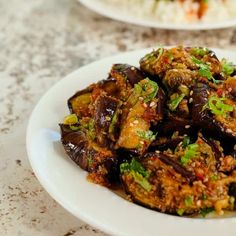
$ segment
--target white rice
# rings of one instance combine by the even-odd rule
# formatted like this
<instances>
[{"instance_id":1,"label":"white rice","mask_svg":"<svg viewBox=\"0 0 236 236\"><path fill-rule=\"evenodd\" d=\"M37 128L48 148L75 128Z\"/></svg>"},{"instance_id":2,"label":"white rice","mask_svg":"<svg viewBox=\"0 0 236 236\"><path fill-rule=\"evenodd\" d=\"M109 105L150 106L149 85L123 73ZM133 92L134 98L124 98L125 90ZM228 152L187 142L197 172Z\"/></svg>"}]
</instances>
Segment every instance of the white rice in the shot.
<instances>
[{"instance_id":1,"label":"white rice","mask_svg":"<svg viewBox=\"0 0 236 236\"><path fill-rule=\"evenodd\" d=\"M172 2L164 0L160 1L152 0L99 0L102 2L106 3L106 7L112 7L113 10L115 10L121 14L123 13L131 15L138 18L145 19L158 20L158 22L167 23L173 22L174 23L186 23L207 22L219 22L234 19L236 19L236 0L208 0L209 7L204 16L199 20L197 15L198 5L196 2L194 4L193 0L188 0L181 3L177 0Z\"/></svg>"}]
</instances>

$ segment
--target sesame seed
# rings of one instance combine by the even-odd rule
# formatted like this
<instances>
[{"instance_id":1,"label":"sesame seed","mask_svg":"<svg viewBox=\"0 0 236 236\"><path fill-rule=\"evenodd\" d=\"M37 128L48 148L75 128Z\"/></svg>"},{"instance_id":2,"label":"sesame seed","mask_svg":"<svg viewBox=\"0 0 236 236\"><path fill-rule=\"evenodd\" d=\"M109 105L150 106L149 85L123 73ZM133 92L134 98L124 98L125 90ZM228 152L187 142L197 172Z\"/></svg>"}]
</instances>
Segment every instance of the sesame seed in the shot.
<instances>
[{"instance_id":1,"label":"sesame seed","mask_svg":"<svg viewBox=\"0 0 236 236\"><path fill-rule=\"evenodd\" d=\"M189 101L189 103L192 103L193 102L193 98L190 98Z\"/></svg>"},{"instance_id":2,"label":"sesame seed","mask_svg":"<svg viewBox=\"0 0 236 236\"><path fill-rule=\"evenodd\" d=\"M229 129L226 129L227 134L228 133L232 133L232 130L228 128Z\"/></svg>"},{"instance_id":3,"label":"sesame seed","mask_svg":"<svg viewBox=\"0 0 236 236\"><path fill-rule=\"evenodd\" d=\"M130 123L130 126L133 127L135 125L132 123Z\"/></svg>"},{"instance_id":4,"label":"sesame seed","mask_svg":"<svg viewBox=\"0 0 236 236\"><path fill-rule=\"evenodd\" d=\"M106 121L111 121L111 117L107 116L105 117Z\"/></svg>"},{"instance_id":5,"label":"sesame seed","mask_svg":"<svg viewBox=\"0 0 236 236\"><path fill-rule=\"evenodd\" d=\"M142 105L146 108L147 108L147 104L145 103Z\"/></svg>"},{"instance_id":6,"label":"sesame seed","mask_svg":"<svg viewBox=\"0 0 236 236\"><path fill-rule=\"evenodd\" d=\"M150 107L152 107L156 105L156 103L155 102L151 102L150 105Z\"/></svg>"},{"instance_id":7,"label":"sesame seed","mask_svg":"<svg viewBox=\"0 0 236 236\"><path fill-rule=\"evenodd\" d=\"M185 128L188 129L192 126L189 125L185 125Z\"/></svg>"},{"instance_id":8,"label":"sesame seed","mask_svg":"<svg viewBox=\"0 0 236 236\"><path fill-rule=\"evenodd\" d=\"M190 91L190 96L194 95L193 94L193 90Z\"/></svg>"},{"instance_id":9,"label":"sesame seed","mask_svg":"<svg viewBox=\"0 0 236 236\"><path fill-rule=\"evenodd\" d=\"M139 141L141 142L139 143L143 145L145 143L143 141Z\"/></svg>"},{"instance_id":10,"label":"sesame seed","mask_svg":"<svg viewBox=\"0 0 236 236\"><path fill-rule=\"evenodd\" d=\"M135 67L131 67L131 70L135 70Z\"/></svg>"},{"instance_id":11,"label":"sesame seed","mask_svg":"<svg viewBox=\"0 0 236 236\"><path fill-rule=\"evenodd\" d=\"M161 152L158 150L156 150L155 153L159 154Z\"/></svg>"},{"instance_id":12,"label":"sesame seed","mask_svg":"<svg viewBox=\"0 0 236 236\"><path fill-rule=\"evenodd\" d=\"M200 207L201 205L201 200L198 200L196 203L196 205Z\"/></svg>"},{"instance_id":13,"label":"sesame seed","mask_svg":"<svg viewBox=\"0 0 236 236\"><path fill-rule=\"evenodd\" d=\"M133 121L133 124L138 124L139 122L140 121L137 120Z\"/></svg>"}]
</instances>

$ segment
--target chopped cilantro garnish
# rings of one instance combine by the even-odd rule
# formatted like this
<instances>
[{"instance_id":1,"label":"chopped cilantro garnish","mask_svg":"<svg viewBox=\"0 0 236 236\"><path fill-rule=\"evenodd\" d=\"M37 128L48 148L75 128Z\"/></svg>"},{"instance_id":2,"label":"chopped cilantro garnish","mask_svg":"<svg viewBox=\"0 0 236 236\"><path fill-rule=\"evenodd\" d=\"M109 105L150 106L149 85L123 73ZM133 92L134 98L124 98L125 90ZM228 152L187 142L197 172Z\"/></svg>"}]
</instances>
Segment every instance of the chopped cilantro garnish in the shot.
<instances>
[{"instance_id":1,"label":"chopped cilantro garnish","mask_svg":"<svg viewBox=\"0 0 236 236\"><path fill-rule=\"evenodd\" d=\"M157 50L158 53L158 57L157 59L158 61L164 52L164 48L162 47L161 47Z\"/></svg>"},{"instance_id":2,"label":"chopped cilantro garnish","mask_svg":"<svg viewBox=\"0 0 236 236\"><path fill-rule=\"evenodd\" d=\"M178 95L172 99L170 101L168 104L168 106L171 111L175 111L177 107L178 107L180 103L183 99L185 96L185 94L180 94L182 95Z\"/></svg>"},{"instance_id":3,"label":"chopped cilantro garnish","mask_svg":"<svg viewBox=\"0 0 236 236\"><path fill-rule=\"evenodd\" d=\"M214 78L210 69L210 66L201 61L194 57L192 57L192 61L199 67L199 75L208 79L208 80L212 80L214 84L215 83L218 83L221 82L215 79Z\"/></svg>"},{"instance_id":4,"label":"chopped cilantro garnish","mask_svg":"<svg viewBox=\"0 0 236 236\"><path fill-rule=\"evenodd\" d=\"M185 136L182 143L182 145L185 149L189 144L190 142L190 138L187 136Z\"/></svg>"},{"instance_id":5,"label":"chopped cilantro garnish","mask_svg":"<svg viewBox=\"0 0 236 236\"><path fill-rule=\"evenodd\" d=\"M94 121L95 120L91 119L90 120L87 127L88 131L88 134L91 139L94 140L96 136L94 126Z\"/></svg>"},{"instance_id":6,"label":"chopped cilantro garnish","mask_svg":"<svg viewBox=\"0 0 236 236\"><path fill-rule=\"evenodd\" d=\"M177 212L178 215L181 216L184 214L184 209L178 209Z\"/></svg>"},{"instance_id":7,"label":"chopped cilantro garnish","mask_svg":"<svg viewBox=\"0 0 236 236\"><path fill-rule=\"evenodd\" d=\"M206 217L206 215L214 211L214 208L212 207L207 208L201 209L200 214L203 216L201 217Z\"/></svg>"},{"instance_id":8,"label":"chopped cilantro garnish","mask_svg":"<svg viewBox=\"0 0 236 236\"><path fill-rule=\"evenodd\" d=\"M226 59L222 59L221 63L222 67L222 71L224 74L229 76L230 75L234 72L235 67L232 63L227 61Z\"/></svg>"},{"instance_id":9,"label":"chopped cilantro garnish","mask_svg":"<svg viewBox=\"0 0 236 236\"><path fill-rule=\"evenodd\" d=\"M148 182L147 178L148 179L150 175L150 172L145 170L145 169L138 161L133 158L130 163L123 163L120 165L120 169L121 173L123 173L127 172L131 174L134 179L136 183L140 184L145 190L150 191L152 187L152 185Z\"/></svg>"},{"instance_id":10,"label":"chopped cilantro garnish","mask_svg":"<svg viewBox=\"0 0 236 236\"><path fill-rule=\"evenodd\" d=\"M142 176L142 175L137 172L133 171L131 171L131 173L136 183L137 183L143 187L146 191L150 191L152 189L152 185L149 183L147 179Z\"/></svg>"},{"instance_id":11,"label":"chopped cilantro garnish","mask_svg":"<svg viewBox=\"0 0 236 236\"><path fill-rule=\"evenodd\" d=\"M119 114L118 110L116 110L112 118L111 123L109 127L109 134L114 134L116 127L116 125L118 121L118 114Z\"/></svg>"},{"instance_id":12,"label":"chopped cilantro garnish","mask_svg":"<svg viewBox=\"0 0 236 236\"><path fill-rule=\"evenodd\" d=\"M211 176L211 180L213 181L217 181L218 180L218 176L215 174Z\"/></svg>"},{"instance_id":13,"label":"chopped cilantro garnish","mask_svg":"<svg viewBox=\"0 0 236 236\"><path fill-rule=\"evenodd\" d=\"M148 178L150 174L148 170L147 172L145 169L140 162L139 162L134 158L133 158L130 163L125 162L120 165L120 169L122 173L127 171L131 171L132 170L142 175L143 177Z\"/></svg>"},{"instance_id":14,"label":"chopped cilantro garnish","mask_svg":"<svg viewBox=\"0 0 236 236\"><path fill-rule=\"evenodd\" d=\"M198 156L198 149L199 145L195 143L194 144L190 144L186 147L184 155L182 156L180 160L181 162L181 164L185 165L189 163L191 159L195 158L196 156L197 154Z\"/></svg>"},{"instance_id":15,"label":"chopped cilantro garnish","mask_svg":"<svg viewBox=\"0 0 236 236\"><path fill-rule=\"evenodd\" d=\"M185 205L188 207L192 205L193 203L193 196L187 196L184 200Z\"/></svg>"},{"instance_id":16,"label":"chopped cilantro garnish","mask_svg":"<svg viewBox=\"0 0 236 236\"><path fill-rule=\"evenodd\" d=\"M157 83L153 81L148 78L145 79L141 81L137 84L135 84L134 88L134 92L139 95L139 96L144 98L144 102L146 103L154 99L155 98L158 91L159 87Z\"/></svg>"},{"instance_id":17,"label":"chopped cilantro garnish","mask_svg":"<svg viewBox=\"0 0 236 236\"><path fill-rule=\"evenodd\" d=\"M89 167L93 164L93 156L90 154L87 159L87 163Z\"/></svg>"},{"instance_id":18,"label":"chopped cilantro garnish","mask_svg":"<svg viewBox=\"0 0 236 236\"><path fill-rule=\"evenodd\" d=\"M197 56L201 56L202 57L208 53L209 51L209 49L205 48L195 47L191 49L191 53Z\"/></svg>"},{"instance_id":19,"label":"chopped cilantro garnish","mask_svg":"<svg viewBox=\"0 0 236 236\"><path fill-rule=\"evenodd\" d=\"M149 130L147 131L137 131L138 136L141 138L151 142L155 140L156 136L157 135L152 132L154 131Z\"/></svg>"},{"instance_id":20,"label":"chopped cilantro garnish","mask_svg":"<svg viewBox=\"0 0 236 236\"><path fill-rule=\"evenodd\" d=\"M216 96L213 96L209 98L207 103L204 107L203 109L207 109L206 108L210 109L211 112L216 115L220 115L225 116L227 112L232 112L234 109L235 108L231 105L226 104L223 102L227 99L223 97L221 98L220 98Z\"/></svg>"},{"instance_id":21,"label":"chopped cilantro garnish","mask_svg":"<svg viewBox=\"0 0 236 236\"><path fill-rule=\"evenodd\" d=\"M72 131L76 131L80 130L80 126L72 125L69 126Z\"/></svg>"}]
</instances>

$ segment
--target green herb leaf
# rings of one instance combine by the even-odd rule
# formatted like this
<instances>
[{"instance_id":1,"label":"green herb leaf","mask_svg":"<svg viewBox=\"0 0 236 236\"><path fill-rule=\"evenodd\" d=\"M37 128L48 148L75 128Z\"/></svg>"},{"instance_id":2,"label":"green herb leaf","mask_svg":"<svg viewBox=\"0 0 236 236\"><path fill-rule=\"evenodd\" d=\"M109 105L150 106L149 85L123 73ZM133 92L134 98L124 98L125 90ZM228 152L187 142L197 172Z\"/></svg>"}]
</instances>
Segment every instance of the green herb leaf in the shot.
<instances>
[{"instance_id":1,"label":"green herb leaf","mask_svg":"<svg viewBox=\"0 0 236 236\"><path fill-rule=\"evenodd\" d=\"M87 163L90 168L91 166L92 165L94 160L93 161L93 156L90 154L87 159Z\"/></svg>"},{"instance_id":2,"label":"green herb leaf","mask_svg":"<svg viewBox=\"0 0 236 236\"><path fill-rule=\"evenodd\" d=\"M201 209L200 214L204 217L206 217L206 215L214 211L214 208L210 207L211 208L207 208Z\"/></svg>"},{"instance_id":3,"label":"green herb leaf","mask_svg":"<svg viewBox=\"0 0 236 236\"><path fill-rule=\"evenodd\" d=\"M199 145L195 143L194 144L190 144L186 147L185 151L184 156L182 156L180 160L181 162L181 164L185 165L189 163L191 159L195 158L199 153L198 151Z\"/></svg>"},{"instance_id":4,"label":"green herb leaf","mask_svg":"<svg viewBox=\"0 0 236 236\"><path fill-rule=\"evenodd\" d=\"M150 101L154 99L156 97L159 87L157 83L147 78L146 77L144 85L143 83L142 86L143 91L141 96L145 97L144 98L144 101L145 103Z\"/></svg>"},{"instance_id":5,"label":"green herb leaf","mask_svg":"<svg viewBox=\"0 0 236 236\"><path fill-rule=\"evenodd\" d=\"M188 207L192 205L193 203L193 196L187 196L184 201L185 205Z\"/></svg>"},{"instance_id":6,"label":"green herb leaf","mask_svg":"<svg viewBox=\"0 0 236 236\"><path fill-rule=\"evenodd\" d=\"M209 53L209 49L205 48L196 47L191 49L191 53L197 56L201 56L202 57L208 53Z\"/></svg>"},{"instance_id":7,"label":"green herb leaf","mask_svg":"<svg viewBox=\"0 0 236 236\"><path fill-rule=\"evenodd\" d=\"M120 169L121 173L128 171L128 172L133 171L138 173L142 175L143 177L148 178L150 174L150 172L145 170L145 169L140 162L139 162L134 158L133 158L130 163L125 162L120 165Z\"/></svg>"},{"instance_id":8,"label":"green herb leaf","mask_svg":"<svg viewBox=\"0 0 236 236\"><path fill-rule=\"evenodd\" d=\"M226 104L223 102L227 99L223 97L221 98L220 98L216 96L213 96L208 99L208 102L204 108L209 108L212 113L216 115L220 115L225 116L227 112L232 112L234 109L235 108L231 105Z\"/></svg>"},{"instance_id":9,"label":"green herb leaf","mask_svg":"<svg viewBox=\"0 0 236 236\"><path fill-rule=\"evenodd\" d=\"M69 126L72 131L76 131L80 130L80 126L72 125Z\"/></svg>"},{"instance_id":10,"label":"green herb leaf","mask_svg":"<svg viewBox=\"0 0 236 236\"><path fill-rule=\"evenodd\" d=\"M175 98L171 100L170 101L168 104L168 106L171 111L175 111L179 105L181 101L182 101L185 96L185 94L180 94L182 95L179 95Z\"/></svg>"},{"instance_id":11,"label":"green herb leaf","mask_svg":"<svg viewBox=\"0 0 236 236\"><path fill-rule=\"evenodd\" d=\"M226 59L222 59L221 63L222 67L222 71L224 74L229 76L230 75L234 72L235 67L232 62L228 62Z\"/></svg>"},{"instance_id":12,"label":"green herb leaf","mask_svg":"<svg viewBox=\"0 0 236 236\"><path fill-rule=\"evenodd\" d=\"M112 119L111 123L109 127L109 132L108 130L109 134L114 134L116 129L116 125L118 121L118 116L119 112L120 111L116 110L112 118Z\"/></svg>"},{"instance_id":13,"label":"green herb leaf","mask_svg":"<svg viewBox=\"0 0 236 236\"><path fill-rule=\"evenodd\" d=\"M152 188L152 186L148 181L147 179L143 177L140 173L133 171L131 171L131 175L132 175L136 183L140 184L145 190L149 192Z\"/></svg>"},{"instance_id":14,"label":"green herb leaf","mask_svg":"<svg viewBox=\"0 0 236 236\"><path fill-rule=\"evenodd\" d=\"M91 118L88 124L88 134L91 139L94 140L96 136L94 125L94 120L92 119Z\"/></svg>"},{"instance_id":15,"label":"green herb leaf","mask_svg":"<svg viewBox=\"0 0 236 236\"><path fill-rule=\"evenodd\" d=\"M141 138L151 142L155 140L157 134L154 134L153 131L149 130L147 131L137 131L138 136Z\"/></svg>"},{"instance_id":16,"label":"green herb leaf","mask_svg":"<svg viewBox=\"0 0 236 236\"><path fill-rule=\"evenodd\" d=\"M150 172L145 170L145 169L141 164L141 163L137 161L137 160L133 158L130 163L123 163L120 165L120 169L121 173L125 173L126 172L130 173L133 177L135 181L136 182L142 186L145 190L150 191L152 187L152 185L148 182L147 178L148 179L150 175Z\"/></svg>"},{"instance_id":17,"label":"green herb leaf","mask_svg":"<svg viewBox=\"0 0 236 236\"><path fill-rule=\"evenodd\" d=\"M208 198L206 194L203 194L202 196L202 200L207 200Z\"/></svg>"},{"instance_id":18,"label":"green herb leaf","mask_svg":"<svg viewBox=\"0 0 236 236\"><path fill-rule=\"evenodd\" d=\"M215 79L214 78L210 69L210 66L201 61L194 57L192 57L192 61L197 65L199 66L199 75L208 79L208 80L212 80L214 84L215 83L219 83L222 82Z\"/></svg>"},{"instance_id":19,"label":"green herb leaf","mask_svg":"<svg viewBox=\"0 0 236 236\"><path fill-rule=\"evenodd\" d=\"M177 212L178 215L181 216L184 214L184 209L178 209Z\"/></svg>"},{"instance_id":20,"label":"green herb leaf","mask_svg":"<svg viewBox=\"0 0 236 236\"><path fill-rule=\"evenodd\" d=\"M213 181L217 181L218 180L218 176L215 174L211 176L211 180Z\"/></svg>"},{"instance_id":21,"label":"green herb leaf","mask_svg":"<svg viewBox=\"0 0 236 236\"><path fill-rule=\"evenodd\" d=\"M123 162L120 166L120 172L123 173L127 171L129 172L130 170L130 164L126 162L124 164Z\"/></svg>"},{"instance_id":22,"label":"green herb leaf","mask_svg":"<svg viewBox=\"0 0 236 236\"><path fill-rule=\"evenodd\" d=\"M185 136L182 143L182 145L185 149L190 143L190 138L187 136Z\"/></svg>"}]
</instances>

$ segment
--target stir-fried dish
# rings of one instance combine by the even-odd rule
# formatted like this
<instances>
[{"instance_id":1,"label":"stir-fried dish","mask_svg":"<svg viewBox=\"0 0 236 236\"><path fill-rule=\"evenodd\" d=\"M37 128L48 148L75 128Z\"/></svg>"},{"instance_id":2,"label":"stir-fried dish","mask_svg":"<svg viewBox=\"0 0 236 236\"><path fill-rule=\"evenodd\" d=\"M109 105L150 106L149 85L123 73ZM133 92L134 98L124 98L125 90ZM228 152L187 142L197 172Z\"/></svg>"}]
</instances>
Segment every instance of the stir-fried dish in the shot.
<instances>
[{"instance_id":1,"label":"stir-fried dish","mask_svg":"<svg viewBox=\"0 0 236 236\"><path fill-rule=\"evenodd\" d=\"M68 156L83 169L89 172L88 180L107 187L122 186L128 197L132 201L158 211L178 215L193 215L200 214L204 216L213 210L220 215L224 214L225 210L236 210L236 184L236 67L225 59L219 60L213 51L205 48L179 46L171 49L159 48L146 55L141 59L139 68L125 64L116 64L112 66L107 79L98 82L73 95L68 101L68 106L71 114L66 117L60 126L62 143Z\"/></svg>"}]
</instances>

